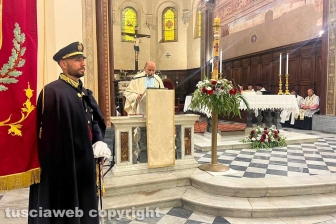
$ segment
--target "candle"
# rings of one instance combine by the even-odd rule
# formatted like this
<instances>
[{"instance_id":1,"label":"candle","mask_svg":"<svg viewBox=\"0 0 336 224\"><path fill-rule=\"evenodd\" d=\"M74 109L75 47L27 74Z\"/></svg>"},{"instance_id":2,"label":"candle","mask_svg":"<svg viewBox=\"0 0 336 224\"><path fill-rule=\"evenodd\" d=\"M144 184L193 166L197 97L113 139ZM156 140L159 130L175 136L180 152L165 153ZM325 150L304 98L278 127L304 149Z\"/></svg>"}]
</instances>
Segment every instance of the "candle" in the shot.
<instances>
[{"instance_id":1,"label":"candle","mask_svg":"<svg viewBox=\"0 0 336 224\"><path fill-rule=\"evenodd\" d=\"M286 74L290 74L288 73L289 67L289 55L287 52L287 57L286 70Z\"/></svg>"},{"instance_id":2,"label":"candle","mask_svg":"<svg viewBox=\"0 0 336 224\"><path fill-rule=\"evenodd\" d=\"M279 74L283 74L281 72L281 65L282 57L282 53L280 53L279 66Z\"/></svg>"},{"instance_id":3,"label":"candle","mask_svg":"<svg viewBox=\"0 0 336 224\"><path fill-rule=\"evenodd\" d=\"M220 51L220 73L222 73L222 48Z\"/></svg>"}]
</instances>

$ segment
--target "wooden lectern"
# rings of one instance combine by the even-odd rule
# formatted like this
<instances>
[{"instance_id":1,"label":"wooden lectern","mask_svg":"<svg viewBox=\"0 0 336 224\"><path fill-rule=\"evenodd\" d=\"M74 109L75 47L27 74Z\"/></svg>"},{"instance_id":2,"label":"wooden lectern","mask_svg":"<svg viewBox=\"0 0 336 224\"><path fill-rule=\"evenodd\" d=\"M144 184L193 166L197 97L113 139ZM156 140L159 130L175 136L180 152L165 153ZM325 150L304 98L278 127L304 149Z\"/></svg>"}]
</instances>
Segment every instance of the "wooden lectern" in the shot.
<instances>
[{"instance_id":1,"label":"wooden lectern","mask_svg":"<svg viewBox=\"0 0 336 224\"><path fill-rule=\"evenodd\" d=\"M153 168L171 166L175 165L175 132L174 109L174 105L175 101L174 96L174 90L162 89L152 88L154 89L147 89L144 94L138 105L137 110L138 114L144 114L146 117L147 139L148 167Z\"/></svg>"}]
</instances>

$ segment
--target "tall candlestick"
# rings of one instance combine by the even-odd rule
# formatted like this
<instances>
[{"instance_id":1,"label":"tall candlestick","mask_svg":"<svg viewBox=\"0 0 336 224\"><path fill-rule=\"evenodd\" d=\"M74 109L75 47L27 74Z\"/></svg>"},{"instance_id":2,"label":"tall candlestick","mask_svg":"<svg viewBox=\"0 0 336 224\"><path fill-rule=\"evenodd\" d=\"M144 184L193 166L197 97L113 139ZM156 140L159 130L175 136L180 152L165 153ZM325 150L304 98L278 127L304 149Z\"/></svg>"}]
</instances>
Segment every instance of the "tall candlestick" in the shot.
<instances>
[{"instance_id":1,"label":"tall candlestick","mask_svg":"<svg viewBox=\"0 0 336 224\"><path fill-rule=\"evenodd\" d=\"M279 74L283 74L281 72L281 67L282 57L282 53L280 53L279 66Z\"/></svg>"},{"instance_id":2,"label":"tall candlestick","mask_svg":"<svg viewBox=\"0 0 336 224\"><path fill-rule=\"evenodd\" d=\"M213 72L214 68L214 58L212 58L211 61L212 68L211 72Z\"/></svg>"},{"instance_id":3,"label":"tall candlestick","mask_svg":"<svg viewBox=\"0 0 336 224\"><path fill-rule=\"evenodd\" d=\"M222 73L222 48L220 51L220 73Z\"/></svg>"},{"instance_id":4,"label":"tall candlestick","mask_svg":"<svg viewBox=\"0 0 336 224\"><path fill-rule=\"evenodd\" d=\"M214 18L214 23L213 27L214 31L214 36L213 59L213 65L212 79L218 80L219 62L219 46L220 28L220 18Z\"/></svg>"},{"instance_id":5,"label":"tall candlestick","mask_svg":"<svg viewBox=\"0 0 336 224\"><path fill-rule=\"evenodd\" d=\"M287 52L287 57L286 70L286 74L290 74L288 73L289 67L289 55Z\"/></svg>"}]
</instances>

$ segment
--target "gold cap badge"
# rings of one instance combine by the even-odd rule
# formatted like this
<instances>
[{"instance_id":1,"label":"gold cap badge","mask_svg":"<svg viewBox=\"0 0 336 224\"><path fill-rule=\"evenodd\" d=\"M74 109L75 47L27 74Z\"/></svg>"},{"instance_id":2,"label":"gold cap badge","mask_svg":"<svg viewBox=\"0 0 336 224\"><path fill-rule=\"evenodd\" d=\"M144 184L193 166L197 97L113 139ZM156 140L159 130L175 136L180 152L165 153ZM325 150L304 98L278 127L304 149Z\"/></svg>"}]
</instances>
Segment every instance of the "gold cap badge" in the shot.
<instances>
[{"instance_id":1,"label":"gold cap badge","mask_svg":"<svg viewBox=\"0 0 336 224\"><path fill-rule=\"evenodd\" d=\"M78 50L81 51L83 50L83 46L82 43L79 43L78 46Z\"/></svg>"}]
</instances>

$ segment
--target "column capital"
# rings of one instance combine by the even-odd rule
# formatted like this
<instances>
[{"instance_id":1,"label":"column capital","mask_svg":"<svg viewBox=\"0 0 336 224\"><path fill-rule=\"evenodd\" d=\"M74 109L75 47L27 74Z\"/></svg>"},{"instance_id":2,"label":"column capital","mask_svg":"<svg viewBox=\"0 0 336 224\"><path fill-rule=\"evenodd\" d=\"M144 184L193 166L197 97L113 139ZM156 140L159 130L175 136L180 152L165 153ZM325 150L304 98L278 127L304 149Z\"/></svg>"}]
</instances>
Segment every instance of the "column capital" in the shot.
<instances>
[{"instance_id":1,"label":"column capital","mask_svg":"<svg viewBox=\"0 0 336 224\"><path fill-rule=\"evenodd\" d=\"M202 14L206 13L204 12L207 11L212 11L210 12L214 11L214 6L216 6L212 3L204 3L200 5L199 8Z\"/></svg>"}]
</instances>

